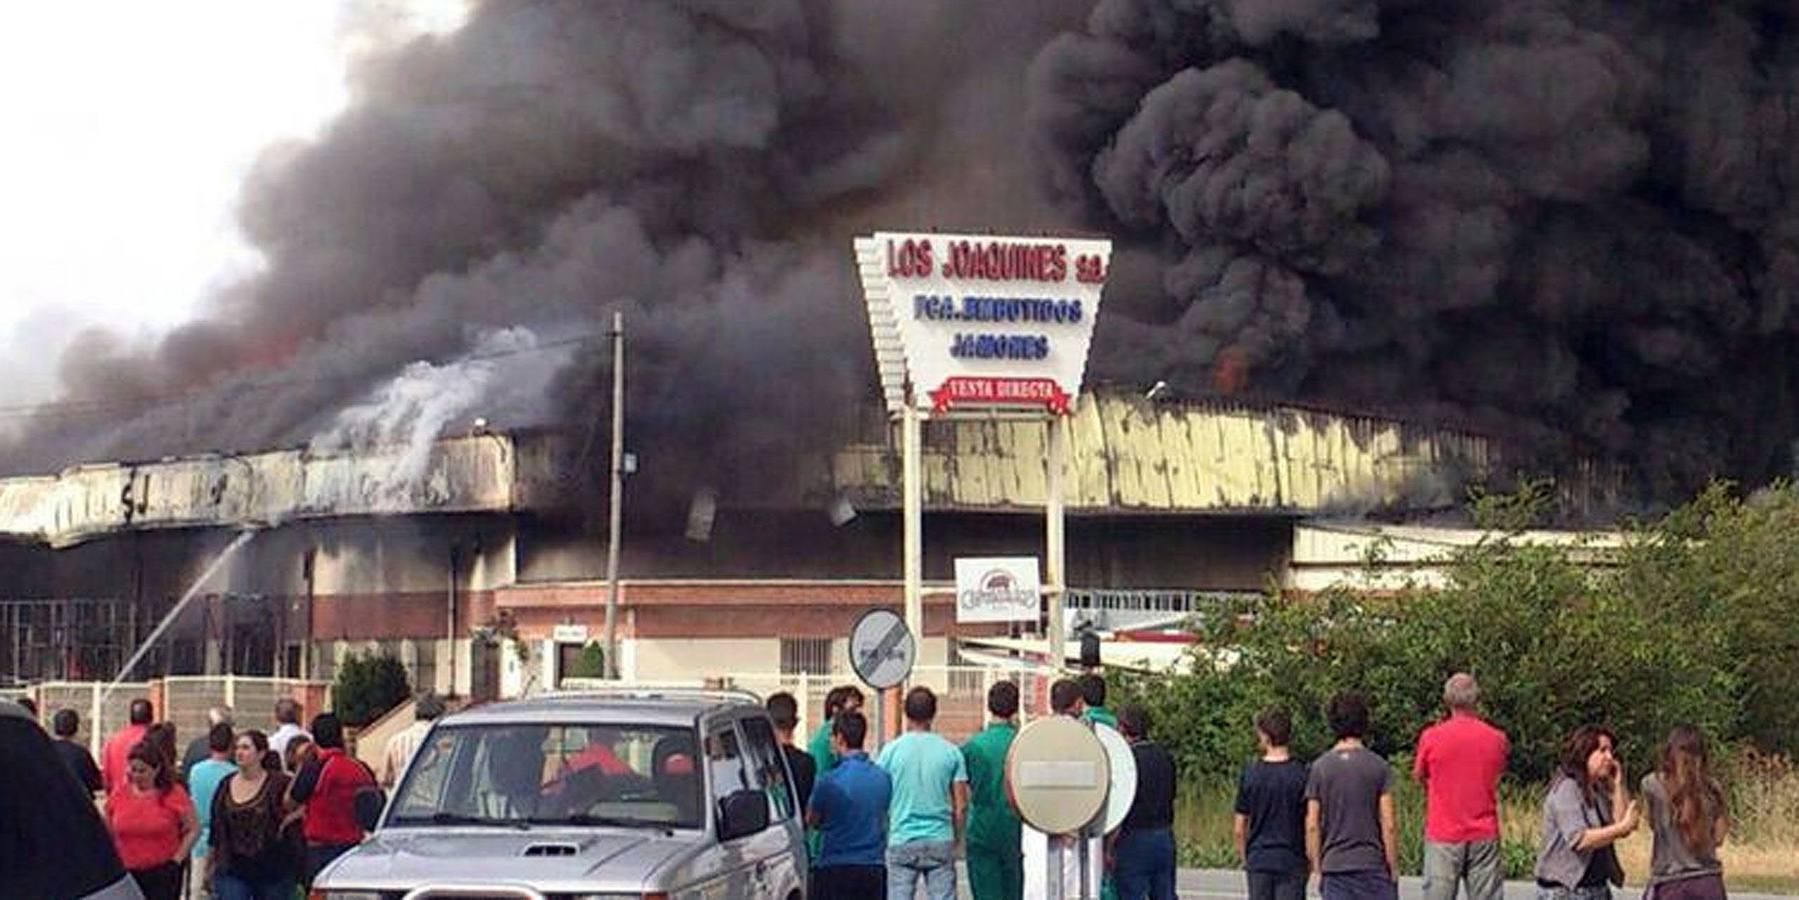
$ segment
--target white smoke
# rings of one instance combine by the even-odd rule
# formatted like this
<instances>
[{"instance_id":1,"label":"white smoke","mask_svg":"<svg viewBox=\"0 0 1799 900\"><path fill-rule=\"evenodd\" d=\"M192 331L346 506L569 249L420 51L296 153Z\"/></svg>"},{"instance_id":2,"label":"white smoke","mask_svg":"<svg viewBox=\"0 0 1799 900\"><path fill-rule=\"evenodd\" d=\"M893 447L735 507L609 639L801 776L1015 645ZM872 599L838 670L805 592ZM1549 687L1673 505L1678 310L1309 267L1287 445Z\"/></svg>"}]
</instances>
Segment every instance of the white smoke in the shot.
<instances>
[{"instance_id":1,"label":"white smoke","mask_svg":"<svg viewBox=\"0 0 1799 900\"><path fill-rule=\"evenodd\" d=\"M327 429L310 439L309 450L314 453L351 452L366 456L364 471L370 473L358 488L380 508L409 508L423 489L435 442L447 433L472 429L479 418L497 425L531 422L544 405L552 378L567 361L567 351L543 345L535 333L521 326L481 333L469 354L447 363L413 362L361 402L342 410Z\"/></svg>"}]
</instances>

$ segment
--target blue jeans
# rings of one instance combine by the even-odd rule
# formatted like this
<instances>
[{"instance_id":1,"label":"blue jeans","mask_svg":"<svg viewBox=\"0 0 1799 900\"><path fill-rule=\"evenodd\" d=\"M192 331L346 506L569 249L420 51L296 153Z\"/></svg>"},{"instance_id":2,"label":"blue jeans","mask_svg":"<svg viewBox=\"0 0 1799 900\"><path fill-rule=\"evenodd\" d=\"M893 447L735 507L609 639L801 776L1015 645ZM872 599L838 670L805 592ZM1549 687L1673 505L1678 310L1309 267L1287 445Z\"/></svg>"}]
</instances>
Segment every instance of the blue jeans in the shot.
<instances>
[{"instance_id":1,"label":"blue jeans","mask_svg":"<svg viewBox=\"0 0 1799 900\"><path fill-rule=\"evenodd\" d=\"M227 873L214 873L212 891L214 900L291 900L295 885L291 879L280 877L254 881Z\"/></svg>"},{"instance_id":2,"label":"blue jeans","mask_svg":"<svg viewBox=\"0 0 1799 900\"><path fill-rule=\"evenodd\" d=\"M1115 845L1113 878L1119 900L1175 900L1175 847L1171 829L1161 828L1146 830L1128 830L1121 834Z\"/></svg>"},{"instance_id":3,"label":"blue jeans","mask_svg":"<svg viewBox=\"0 0 1799 900\"><path fill-rule=\"evenodd\" d=\"M918 878L924 879L927 900L956 900L956 873L953 841L916 841L887 848L887 900L913 900Z\"/></svg>"}]
</instances>

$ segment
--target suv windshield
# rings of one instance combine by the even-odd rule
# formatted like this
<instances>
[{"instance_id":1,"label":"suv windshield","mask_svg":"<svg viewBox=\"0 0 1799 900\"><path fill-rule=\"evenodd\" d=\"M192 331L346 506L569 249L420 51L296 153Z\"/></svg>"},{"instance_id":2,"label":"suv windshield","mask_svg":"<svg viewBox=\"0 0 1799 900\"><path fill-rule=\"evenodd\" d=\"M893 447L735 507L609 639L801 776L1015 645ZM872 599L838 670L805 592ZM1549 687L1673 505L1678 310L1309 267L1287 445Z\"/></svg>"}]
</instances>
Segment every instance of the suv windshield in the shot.
<instances>
[{"instance_id":1,"label":"suv windshield","mask_svg":"<svg viewBox=\"0 0 1799 900\"><path fill-rule=\"evenodd\" d=\"M703 788L695 759L694 731L689 728L632 725L492 724L439 726L418 751L394 797L388 827L447 824L504 827L557 824L688 828L701 825Z\"/></svg>"}]
</instances>

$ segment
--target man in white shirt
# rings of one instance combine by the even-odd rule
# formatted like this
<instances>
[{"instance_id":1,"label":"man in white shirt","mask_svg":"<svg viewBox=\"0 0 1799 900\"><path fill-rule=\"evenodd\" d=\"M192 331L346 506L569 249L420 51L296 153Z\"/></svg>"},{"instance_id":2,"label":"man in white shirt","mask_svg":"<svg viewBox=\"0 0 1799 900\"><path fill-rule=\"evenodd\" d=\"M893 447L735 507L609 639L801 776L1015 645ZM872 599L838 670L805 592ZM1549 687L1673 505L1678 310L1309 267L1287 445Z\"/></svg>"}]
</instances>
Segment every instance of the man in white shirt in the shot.
<instances>
[{"instance_id":1,"label":"man in white shirt","mask_svg":"<svg viewBox=\"0 0 1799 900\"><path fill-rule=\"evenodd\" d=\"M392 787L403 772L434 722L444 711L444 701L433 692L428 691L418 697L415 707L415 722L389 739L385 747L379 781L385 786Z\"/></svg>"},{"instance_id":2,"label":"man in white shirt","mask_svg":"<svg viewBox=\"0 0 1799 900\"><path fill-rule=\"evenodd\" d=\"M269 748L280 754L285 760L289 742L297 736L306 736L310 741L310 736L299 725L302 709L298 702L290 698L283 698L277 701L274 713L277 727L269 736Z\"/></svg>"}]
</instances>

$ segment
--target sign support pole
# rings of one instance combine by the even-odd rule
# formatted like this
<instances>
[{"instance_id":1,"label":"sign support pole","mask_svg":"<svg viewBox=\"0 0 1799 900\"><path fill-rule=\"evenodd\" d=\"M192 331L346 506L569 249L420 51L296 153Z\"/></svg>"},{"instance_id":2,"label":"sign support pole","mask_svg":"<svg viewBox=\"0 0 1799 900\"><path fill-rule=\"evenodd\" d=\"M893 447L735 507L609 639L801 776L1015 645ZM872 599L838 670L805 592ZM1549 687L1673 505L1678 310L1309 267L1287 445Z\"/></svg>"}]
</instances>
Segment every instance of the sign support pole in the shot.
<instances>
[{"instance_id":1,"label":"sign support pole","mask_svg":"<svg viewBox=\"0 0 1799 900\"><path fill-rule=\"evenodd\" d=\"M909 398L902 411L902 453L904 620L907 627L922 645L925 636L922 605L922 499L921 470L922 430L921 415Z\"/></svg>"},{"instance_id":2,"label":"sign support pole","mask_svg":"<svg viewBox=\"0 0 1799 900\"><path fill-rule=\"evenodd\" d=\"M617 658L616 621L620 593L619 576L620 546L622 539L622 528L624 389L624 324L622 312L614 311L612 324L613 378L611 453L607 557L606 562L607 595L603 628L603 674L608 679L618 679L620 671Z\"/></svg>"},{"instance_id":3,"label":"sign support pole","mask_svg":"<svg viewBox=\"0 0 1799 900\"><path fill-rule=\"evenodd\" d=\"M1069 438L1069 414L1053 415L1048 425L1048 448L1046 526L1046 559L1048 582L1044 589L1048 599L1047 643L1049 662L1053 670L1060 670L1065 662L1065 611L1066 579L1064 498L1067 445Z\"/></svg>"}]
</instances>

